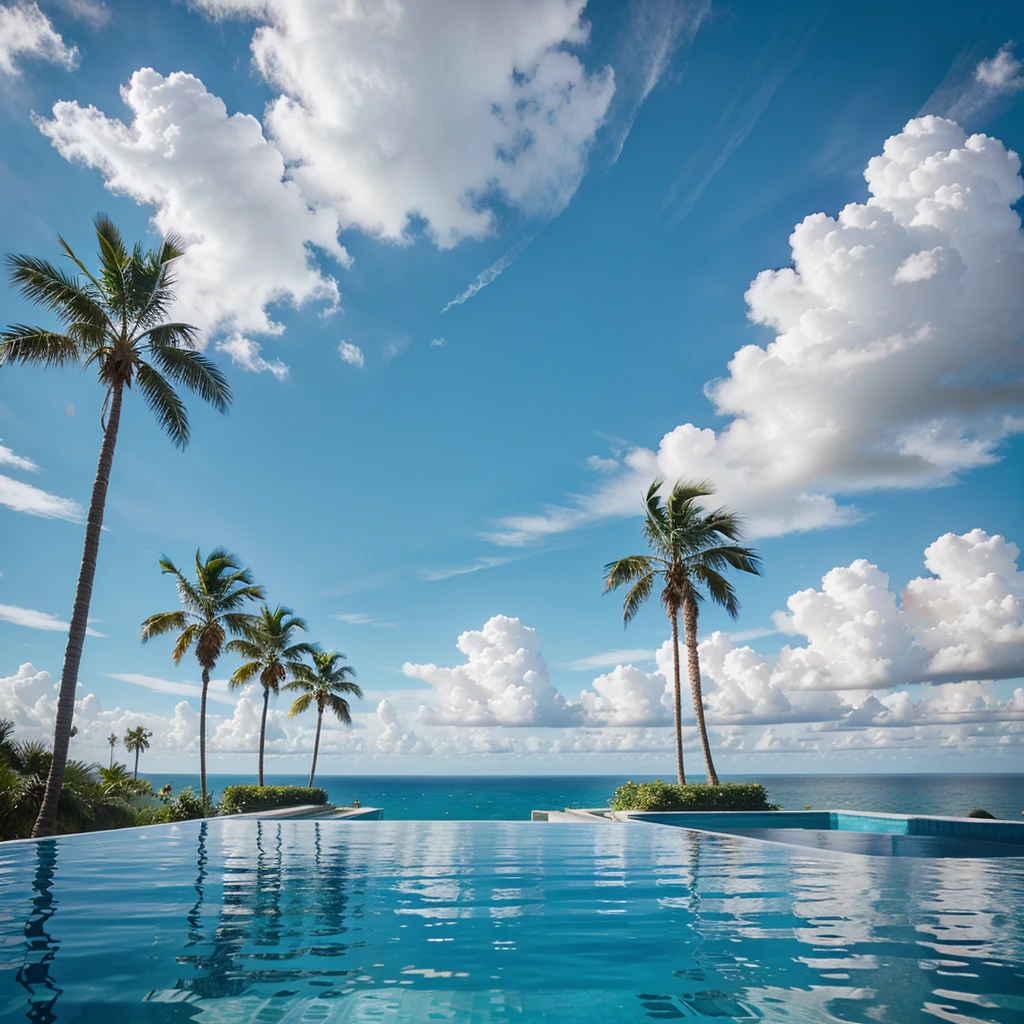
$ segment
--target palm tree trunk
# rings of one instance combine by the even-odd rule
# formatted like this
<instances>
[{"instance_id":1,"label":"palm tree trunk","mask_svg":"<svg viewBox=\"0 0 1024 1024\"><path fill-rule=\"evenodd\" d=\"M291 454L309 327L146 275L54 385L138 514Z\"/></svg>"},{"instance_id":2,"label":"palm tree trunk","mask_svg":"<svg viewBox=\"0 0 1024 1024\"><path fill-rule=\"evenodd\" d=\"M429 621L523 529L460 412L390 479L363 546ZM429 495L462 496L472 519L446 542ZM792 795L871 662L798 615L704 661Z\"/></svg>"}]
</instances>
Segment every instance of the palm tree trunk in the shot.
<instances>
[{"instance_id":1,"label":"palm tree trunk","mask_svg":"<svg viewBox=\"0 0 1024 1024\"><path fill-rule=\"evenodd\" d=\"M268 711L269 693L269 687L264 686L264 698L262 714L259 747L259 759L258 764L259 784L260 788L264 786L264 754L265 732L266 720Z\"/></svg>"},{"instance_id":2,"label":"palm tree trunk","mask_svg":"<svg viewBox=\"0 0 1024 1024\"><path fill-rule=\"evenodd\" d=\"M135 757L134 772L133 779L137 781L138 764L141 747L136 747L135 752Z\"/></svg>"},{"instance_id":3,"label":"palm tree trunk","mask_svg":"<svg viewBox=\"0 0 1024 1024\"><path fill-rule=\"evenodd\" d=\"M52 760L44 795L32 833L33 837L50 836L54 830L65 770L73 720L75 696L88 619L106 498L119 425L122 400L122 385L118 382L112 388L108 419L104 433L88 514L84 546L62 670L55 720Z\"/></svg>"},{"instance_id":4,"label":"palm tree trunk","mask_svg":"<svg viewBox=\"0 0 1024 1024\"><path fill-rule=\"evenodd\" d=\"M112 743L111 745L110 757L110 761L109 768L112 770L113 759L114 747Z\"/></svg>"},{"instance_id":5,"label":"palm tree trunk","mask_svg":"<svg viewBox=\"0 0 1024 1024\"><path fill-rule=\"evenodd\" d=\"M674 682L674 705L677 763L677 781L681 786L686 784L684 766L682 736L681 694L677 610L674 606L670 611L673 652Z\"/></svg>"},{"instance_id":6,"label":"palm tree trunk","mask_svg":"<svg viewBox=\"0 0 1024 1024\"><path fill-rule=\"evenodd\" d=\"M318 718L311 769L308 783L308 787L312 787L316 767L321 731L323 711L322 707L318 706Z\"/></svg>"},{"instance_id":7,"label":"palm tree trunk","mask_svg":"<svg viewBox=\"0 0 1024 1024\"><path fill-rule=\"evenodd\" d=\"M698 731L700 737L708 784L718 785L719 781L712 758L705 720L697 642L697 629L698 611L696 602L691 595L684 598L683 609L685 642L687 650L688 672Z\"/></svg>"},{"instance_id":8,"label":"palm tree trunk","mask_svg":"<svg viewBox=\"0 0 1024 1024\"><path fill-rule=\"evenodd\" d=\"M206 719L208 687L210 679L209 669L204 666L202 676L202 683L199 742L200 746L200 758L201 788L204 810L207 803L206 757Z\"/></svg>"}]
</instances>

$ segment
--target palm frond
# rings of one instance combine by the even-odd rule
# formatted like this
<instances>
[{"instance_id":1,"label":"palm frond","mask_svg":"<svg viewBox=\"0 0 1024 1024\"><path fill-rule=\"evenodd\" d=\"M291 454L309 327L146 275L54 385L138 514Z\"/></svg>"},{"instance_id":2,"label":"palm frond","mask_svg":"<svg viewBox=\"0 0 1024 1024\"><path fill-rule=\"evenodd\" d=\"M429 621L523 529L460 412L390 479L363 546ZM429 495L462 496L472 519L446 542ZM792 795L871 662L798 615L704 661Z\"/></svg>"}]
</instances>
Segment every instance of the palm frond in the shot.
<instances>
[{"instance_id":1,"label":"palm frond","mask_svg":"<svg viewBox=\"0 0 1024 1024\"><path fill-rule=\"evenodd\" d=\"M341 697L332 694L327 699L325 706L330 708L338 719L344 724L351 725L352 721L349 703Z\"/></svg>"},{"instance_id":2,"label":"palm frond","mask_svg":"<svg viewBox=\"0 0 1024 1024\"><path fill-rule=\"evenodd\" d=\"M754 550L737 545L718 545L720 546L706 548L692 557L693 563L703 565L711 569L718 570L727 567L755 575L761 575L761 564L759 554Z\"/></svg>"},{"instance_id":3,"label":"palm frond","mask_svg":"<svg viewBox=\"0 0 1024 1024\"><path fill-rule=\"evenodd\" d=\"M237 688L243 686L249 682L260 672L261 666L258 661L252 661L241 666L234 672L229 681L230 688ZM229 650L236 641L231 641L227 646Z\"/></svg>"},{"instance_id":4,"label":"palm frond","mask_svg":"<svg viewBox=\"0 0 1024 1024\"><path fill-rule=\"evenodd\" d=\"M11 254L6 257L11 282L24 298L51 311L66 325L73 323L85 323L102 331L110 325L105 311L101 293L96 289L81 283L78 279L43 259L29 256Z\"/></svg>"},{"instance_id":5,"label":"palm frond","mask_svg":"<svg viewBox=\"0 0 1024 1024\"><path fill-rule=\"evenodd\" d=\"M45 367L62 366L79 362L83 356L82 344L74 338L35 326L15 324L0 332L0 366L9 363L36 365Z\"/></svg>"},{"instance_id":6,"label":"palm frond","mask_svg":"<svg viewBox=\"0 0 1024 1024\"><path fill-rule=\"evenodd\" d=\"M605 567L605 582L604 591L608 592L651 572L653 560L650 556L642 555L634 555L609 563Z\"/></svg>"},{"instance_id":7,"label":"palm frond","mask_svg":"<svg viewBox=\"0 0 1024 1024\"><path fill-rule=\"evenodd\" d=\"M724 608L731 618L735 619L739 611L739 604L732 584L721 574L705 565L699 564L693 567L693 578L704 587L714 602Z\"/></svg>"},{"instance_id":8,"label":"palm frond","mask_svg":"<svg viewBox=\"0 0 1024 1024\"><path fill-rule=\"evenodd\" d=\"M136 379L147 404L164 431L179 450L187 447L189 440L189 423L185 406L170 383L157 371L147 364L139 362L137 370Z\"/></svg>"},{"instance_id":9,"label":"palm frond","mask_svg":"<svg viewBox=\"0 0 1024 1024\"><path fill-rule=\"evenodd\" d=\"M288 712L288 717L291 718L303 713L310 707L313 701L313 697L311 693L305 693L294 701ZM290 688L290 684L284 688Z\"/></svg>"},{"instance_id":10,"label":"palm frond","mask_svg":"<svg viewBox=\"0 0 1024 1024\"><path fill-rule=\"evenodd\" d=\"M623 621L626 626L635 616L644 603L650 598L654 586L655 574L651 573L639 578L627 594L623 603Z\"/></svg>"},{"instance_id":11,"label":"palm frond","mask_svg":"<svg viewBox=\"0 0 1024 1024\"><path fill-rule=\"evenodd\" d=\"M152 614L142 624L141 640L144 644L153 637L165 635L170 632L184 630L188 625L188 620L185 612L180 610Z\"/></svg>"}]
</instances>

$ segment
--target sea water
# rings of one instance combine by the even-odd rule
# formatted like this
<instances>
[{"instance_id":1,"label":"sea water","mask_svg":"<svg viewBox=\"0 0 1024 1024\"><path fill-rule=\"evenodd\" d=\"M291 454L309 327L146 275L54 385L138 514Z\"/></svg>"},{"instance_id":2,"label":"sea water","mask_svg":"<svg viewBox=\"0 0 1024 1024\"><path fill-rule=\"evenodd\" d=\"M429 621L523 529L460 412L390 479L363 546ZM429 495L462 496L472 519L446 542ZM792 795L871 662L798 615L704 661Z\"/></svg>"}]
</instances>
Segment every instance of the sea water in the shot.
<instances>
[{"instance_id":1,"label":"sea water","mask_svg":"<svg viewBox=\"0 0 1024 1024\"><path fill-rule=\"evenodd\" d=\"M604 807L626 776L349 776L317 775L315 784L326 789L330 803L349 805L357 798L363 806L383 807L386 820L526 820L533 809L561 809L565 807ZM764 783L770 800L787 809L843 809L908 814L965 816L974 808L983 808L998 817L1021 820L1024 807L1024 774L982 775L930 775L828 775L724 776L723 781L755 781ZM189 784L198 790L199 776L155 774L150 776L155 789L168 782L177 790ZM207 785L219 794L227 784L254 784L253 775L209 775ZM297 775L266 776L268 784L305 786L309 776ZM647 777L631 776L633 781L644 781Z\"/></svg>"}]
</instances>

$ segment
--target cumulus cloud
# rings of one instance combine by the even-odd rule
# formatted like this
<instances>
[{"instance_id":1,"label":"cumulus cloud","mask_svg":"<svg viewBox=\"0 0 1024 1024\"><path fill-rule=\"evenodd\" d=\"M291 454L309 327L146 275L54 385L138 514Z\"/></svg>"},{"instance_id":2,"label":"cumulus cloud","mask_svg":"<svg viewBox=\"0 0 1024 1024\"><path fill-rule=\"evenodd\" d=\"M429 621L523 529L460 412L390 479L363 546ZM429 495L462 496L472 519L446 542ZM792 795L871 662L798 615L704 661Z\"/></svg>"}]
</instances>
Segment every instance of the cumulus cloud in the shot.
<instances>
[{"instance_id":1,"label":"cumulus cloud","mask_svg":"<svg viewBox=\"0 0 1024 1024\"><path fill-rule=\"evenodd\" d=\"M593 138L604 117L614 89L611 69L589 73L572 50L587 43L588 25L581 19L585 0L506 0L485 4L462 0L438 6L399 2L335 4L329 0L196 0L196 5L217 16L246 15L261 21L251 41L254 63L279 96L267 107L266 126L293 169L292 176L312 201L336 209L343 225L357 227L384 240L405 241L414 224L421 224L440 247L450 247L465 237L480 237L494 230L493 201L512 204L532 216L562 209L577 188Z\"/></svg>"},{"instance_id":2,"label":"cumulus cloud","mask_svg":"<svg viewBox=\"0 0 1024 1024\"><path fill-rule=\"evenodd\" d=\"M347 340L342 340L339 345L338 350L342 360L348 364L360 368L364 367L365 359L362 349L357 345Z\"/></svg>"},{"instance_id":3,"label":"cumulus cloud","mask_svg":"<svg viewBox=\"0 0 1024 1024\"><path fill-rule=\"evenodd\" d=\"M69 70L77 65L78 51L75 46L68 46L36 3L19 0L13 4L0 6L0 74L15 77L21 74L20 62L24 57L62 65Z\"/></svg>"},{"instance_id":4,"label":"cumulus cloud","mask_svg":"<svg viewBox=\"0 0 1024 1024\"><path fill-rule=\"evenodd\" d=\"M381 729L376 737L375 744L379 751L390 754L429 753L432 748L429 741L418 739L414 731L405 731L400 724L399 717L390 701L385 699L379 703L376 713Z\"/></svg>"},{"instance_id":5,"label":"cumulus cloud","mask_svg":"<svg viewBox=\"0 0 1024 1024\"><path fill-rule=\"evenodd\" d=\"M35 610L12 605L0 604L0 620L35 629L60 632L66 632L69 628L69 623L61 620L52 614ZM106 637L103 633L87 628L86 634L96 637Z\"/></svg>"},{"instance_id":6,"label":"cumulus cloud","mask_svg":"<svg viewBox=\"0 0 1024 1024\"><path fill-rule=\"evenodd\" d=\"M1024 63L1015 56L1013 42L1007 42L992 56L976 63L963 57L958 59L923 108L923 112L939 114L964 123L986 119L1000 109L1009 98L1024 88Z\"/></svg>"},{"instance_id":7,"label":"cumulus cloud","mask_svg":"<svg viewBox=\"0 0 1024 1024\"><path fill-rule=\"evenodd\" d=\"M911 121L870 161L865 173L870 199L848 205L835 217L815 213L797 225L791 237L793 267L759 273L746 294L750 319L775 333L769 345L745 345L730 361L728 375L705 388L718 414L730 419L720 431L686 423L665 434L657 450L635 448L626 454L619 469L576 505L505 519L487 536L500 544L525 544L606 518L637 514L638 497L654 477L712 479L717 499L745 512L752 535L767 536L848 523L860 514L842 497L880 488L930 487L954 481L963 472L998 460L1000 442L1024 429L1024 347L1020 344L1024 311L1024 235L1014 205L1024 193L1018 156L993 137L967 134L953 121L928 115Z\"/></svg>"},{"instance_id":8,"label":"cumulus cloud","mask_svg":"<svg viewBox=\"0 0 1024 1024\"><path fill-rule=\"evenodd\" d=\"M225 334L224 350L243 368L269 371L280 377L287 371L283 364L263 361L248 334L280 334L284 329L267 311L271 303L320 301L335 309L340 296L336 281L317 267L310 252L313 247L345 266L351 261L338 240L339 220L329 209L310 207L297 184L285 178L285 160L254 117L241 113L229 114L223 101L207 91L201 80L181 71L166 77L147 67L135 72L121 94L132 115L130 125L73 101L57 102L51 120L38 119L38 126L65 158L99 169L109 190L154 207L153 226L162 233L176 232L187 241L187 253L178 266L176 316L190 321L209 334Z\"/></svg>"},{"instance_id":9,"label":"cumulus cloud","mask_svg":"<svg viewBox=\"0 0 1024 1024\"><path fill-rule=\"evenodd\" d=\"M619 664L612 671L594 678L591 690L581 691L579 702L590 722L614 726L666 725L670 720L669 704L667 699L666 678L661 672L649 673L629 664Z\"/></svg>"},{"instance_id":10,"label":"cumulus cloud","mask_svg":"<svg viewBox=\"0 0 1024 1024\"><path fill-rule=\"evenodd\" d=\"M423 680L437 689L437 702L420 707L419 719L426 724L532 726L570 725L577 715L550 682L547 665L540 651L540 641L535 630L522 624L518 618L496 615L487 621L481 629L464 632L458 639L457 648L467 658L464 664L449 668L428 664L404 663L402 672L408 677Z\"/></svg>"},{"instance_id":11,"label":"cumulus cloud","mask_svg":"<svg viewBox=\"0 0 1024 1024\"><path fill-rule=\"evenodd\" d=\"M267 360L261 356L261 345L236 331L227 337L216 342L215 348L229 356L233 364L245 370L259 373L268 372L281 381L287 380L290 373L288 366L281 359Z\"/></svg>"}]
</instances>

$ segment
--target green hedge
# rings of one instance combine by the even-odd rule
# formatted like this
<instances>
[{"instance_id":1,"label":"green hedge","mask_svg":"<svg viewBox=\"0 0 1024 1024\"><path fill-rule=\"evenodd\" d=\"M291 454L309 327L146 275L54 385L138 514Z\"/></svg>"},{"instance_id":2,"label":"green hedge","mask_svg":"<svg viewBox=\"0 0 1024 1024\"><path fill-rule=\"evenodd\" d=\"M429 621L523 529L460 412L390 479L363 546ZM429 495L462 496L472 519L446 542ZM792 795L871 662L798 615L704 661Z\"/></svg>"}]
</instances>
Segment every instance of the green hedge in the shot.
<instances>
[{"instance_id":1,"label":"green hedge","mask_svg":"<svg viewBox=\"0 0 1024 1024\"><path fill-rule=\"evenodd\" d=\"M755 811L779 810L778 806L767 801L765 789L760 783L726 783L718 785L698 784L677 785L658 781L651 783L636 783L628 782L617 790L611 803L612 810L623 811Z\"/></svg>"},{"instance_id":2,"label":"green hedge","mask_svg":"<svg viewBox=\"0 0 1024 1024\"><path fill-rule=\"evenodd\" d=\"M223 814L233 814L260 811L309 804L323 805L327 803L327 793L325 789L290 786L275 786L237 785L224 788L220 809Z\"/></svg>"}]
</instances>

